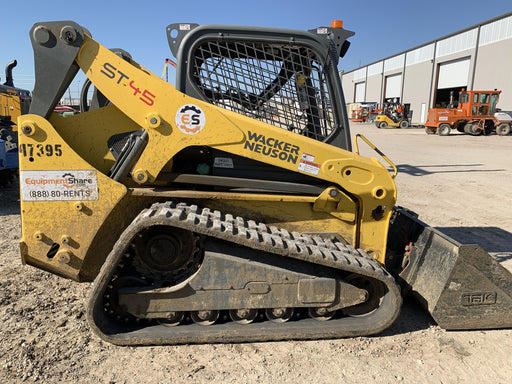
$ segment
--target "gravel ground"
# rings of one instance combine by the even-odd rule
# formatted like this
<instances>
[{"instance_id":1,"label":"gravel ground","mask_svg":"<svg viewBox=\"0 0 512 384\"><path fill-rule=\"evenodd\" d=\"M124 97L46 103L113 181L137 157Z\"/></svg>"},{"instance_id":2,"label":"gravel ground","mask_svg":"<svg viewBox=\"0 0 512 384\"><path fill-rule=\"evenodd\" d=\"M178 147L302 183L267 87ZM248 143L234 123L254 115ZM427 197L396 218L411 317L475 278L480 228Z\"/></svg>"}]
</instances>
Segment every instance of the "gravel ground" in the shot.
<instances>
[{"instance_id":1,"label":"gravel ground","mask_svg":"<svg viewBox=\"0 0 512 384\"><path fill-rule=\"evenodd\" d=\"M34 382L51 383L160 383L164 382L281 383L314 382L323 383L397 383L508 383L512 374L512 330L494 330L458 332L448 332L438 327L426 312L410 299L406 299L401 315L393 326L377 336L335 340L151 347L118 347L106 343L91 334L84 316L85 303L90 284L72 282L22 264L19 257L18 243L21 236L18 193L15 188L0 190L0 362L0 383ZM511 160L512 136L502 137L497 136L477 137L454 134L448 137L428 136L420 129L394 129L380 130L372 125L352 124L353 133L363 133L397 164L400 172L396 180L399 193L398 203L417 212L423 220L461 242L478 243L510 269L512 261L512 164ZM371 154L368 150L361 148L363 154Z\"/></svg>"}]
</instances>

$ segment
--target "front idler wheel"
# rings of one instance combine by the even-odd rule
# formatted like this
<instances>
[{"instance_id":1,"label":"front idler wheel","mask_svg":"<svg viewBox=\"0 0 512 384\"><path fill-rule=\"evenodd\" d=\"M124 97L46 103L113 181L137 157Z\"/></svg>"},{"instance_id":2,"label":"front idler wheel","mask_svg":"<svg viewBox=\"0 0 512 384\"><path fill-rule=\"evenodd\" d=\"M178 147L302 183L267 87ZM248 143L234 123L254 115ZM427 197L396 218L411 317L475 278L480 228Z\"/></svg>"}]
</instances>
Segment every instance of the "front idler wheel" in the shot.
<instances>
[{"instance_id":1,"label":"front idler wheel","mask_svg":"<svg viewBox=\"0 0 512 384\"><path fill-rule=\"evenodd\" d=\"M346 282L353 285L358 288L363 289L367 291L367 298L365 302L341 309L346 316L357 317L361 317L366 316L374 312L380 305L385 293L385 288L382 282L368 277L356 274L352 274L344 278Z\"/></svg>"}]
</instances>

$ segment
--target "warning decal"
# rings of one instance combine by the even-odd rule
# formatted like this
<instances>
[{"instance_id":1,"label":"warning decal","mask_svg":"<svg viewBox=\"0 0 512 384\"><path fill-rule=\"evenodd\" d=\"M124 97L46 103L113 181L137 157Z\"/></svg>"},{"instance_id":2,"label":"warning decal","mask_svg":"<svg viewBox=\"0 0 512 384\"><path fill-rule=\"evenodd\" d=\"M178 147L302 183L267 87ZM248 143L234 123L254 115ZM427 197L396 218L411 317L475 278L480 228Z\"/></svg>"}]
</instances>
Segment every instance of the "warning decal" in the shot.
<instances>
[{"instance_id":1,"label":"warning decal","mask_svg":"<svg viewBox=\"0 0 512 384\"><path fill-rule=\"evenodd\" d=\"M215 157L214 160L214 167L217 168L227 168L232 169L234 168L233 159L231 158L227 158Z\"/></svg>"},{"instance_id":2,"label":"warning decal","mask_svg":"<svg viewBox=\"0 0 512 384\"><path fill-rule=\"evenodd\" d=\"M302 155L298 166L298 170L304 172L314 175L318 175L320 169L320 165L314 162L315 158L315 156L306 153L302 153Z\"/></svg>"},{"instance_id":3,"label":"warning decal","mask_svg":"<svg viewBox=\"0 0 512 384\"><path fill-rule=\"evenodd\" d=\"M22 200L27 201L63 201L86 200L98 200L98 184L96 170L59 170L55 171L20 171L20 185Z\"/></svg>"}]
</instances>

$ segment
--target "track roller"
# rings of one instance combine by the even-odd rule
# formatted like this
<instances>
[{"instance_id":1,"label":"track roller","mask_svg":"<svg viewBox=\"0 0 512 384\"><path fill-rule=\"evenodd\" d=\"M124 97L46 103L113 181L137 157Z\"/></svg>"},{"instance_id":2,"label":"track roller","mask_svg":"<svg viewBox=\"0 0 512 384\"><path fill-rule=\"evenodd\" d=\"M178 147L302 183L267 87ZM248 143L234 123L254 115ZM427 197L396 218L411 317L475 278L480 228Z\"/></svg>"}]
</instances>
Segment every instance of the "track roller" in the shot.
<instances>
[{"instance_id":1,"label":"track roller","mask_svg":"<svg viewBox=\"0 0 512 384\"><path fill-rule=\"evenodd\" d=\"M176 326L180 324L184 317L184 312L180 311L175 311L177 312L170 312L168 313L166 318L162 319L157 319L157 322L161 325L167 326L169 327Z\"/></svg>"},{"instance_id":2,"label":"track roller","mask_svg":"<svg viewBox=\"0 0 512 384\"><path fill-rule=\"evenodd\" d=\"M292 318L294 312L293 308L270 308L265 310L265 314L268 319L273 322L280 323L286 322Z\"/></svg>"},{"instance_id":3,"label":"track roller","mask_svg":"<svg viewBox=\"0 0 512 384\"><path fill-rule=\"evenodd\" d=\"M238 309L236 310L231 310L229 311L229 315L232 321L239 324L248 324L254 321L258 314L258 310L256 309Z\"/></svg>"},{"instance_id":4,"label":"track roller","mask_svg":"<svg viewBox=\"0 0 512 384\"><path fill-rule=\"evenodd\" d=\"M309 308L308 311L309 316L314 319L318 321L326 321L332 319L336 312L337 311L329 311L327 308L323 307L317 307L315 308Z\"/></svg>"},{"instance_id":5,"label":"track roller","mask_svg":"<svg viewBox=\"0 0 512 384\"><path fill-rule=\"evenodd\" d=\"M220 311L216 310L203 310L199 311L192 311L190 314L191 318L193 321L195 323L202 326L207 326L212 325L219 319Z\"/></svg>"}]
</instances>

